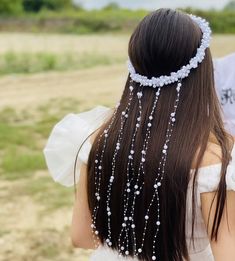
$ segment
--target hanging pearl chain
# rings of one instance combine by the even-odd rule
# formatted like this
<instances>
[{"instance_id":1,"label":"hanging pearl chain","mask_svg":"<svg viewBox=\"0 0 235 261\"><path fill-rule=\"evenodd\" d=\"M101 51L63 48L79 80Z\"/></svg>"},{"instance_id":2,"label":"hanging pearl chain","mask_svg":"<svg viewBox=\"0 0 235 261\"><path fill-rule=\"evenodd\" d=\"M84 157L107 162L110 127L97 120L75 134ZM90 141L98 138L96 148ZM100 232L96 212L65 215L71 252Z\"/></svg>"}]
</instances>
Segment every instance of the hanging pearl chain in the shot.
<instances>
[{"instance_id":1,"label":"hanging pearl chain","mask_svg":"<svg viewBox=\"0 0 235 261\"><path fill-rule=\"evenodd\" d=\"M99 209L100 193L100 186L102 170L102 164L104 153L106 147L108 135L108 133L112 126L116 117L117 111L120 105L120 103L119 102L116 106L115 110L111 119L110 123L107 128L100 136L98 142L95 159L95 172L94 176L95 182L95 190L96 204L93 210L92 217L92 221L91 228L92 228L94 244L96 248L99 246L99 239L98 235L99 233L97 229L96 224L97 214ZM102 149L100 157L98 152L100 147L101 140L104 136L104 140Z\"/></svg>"}]
</instances>

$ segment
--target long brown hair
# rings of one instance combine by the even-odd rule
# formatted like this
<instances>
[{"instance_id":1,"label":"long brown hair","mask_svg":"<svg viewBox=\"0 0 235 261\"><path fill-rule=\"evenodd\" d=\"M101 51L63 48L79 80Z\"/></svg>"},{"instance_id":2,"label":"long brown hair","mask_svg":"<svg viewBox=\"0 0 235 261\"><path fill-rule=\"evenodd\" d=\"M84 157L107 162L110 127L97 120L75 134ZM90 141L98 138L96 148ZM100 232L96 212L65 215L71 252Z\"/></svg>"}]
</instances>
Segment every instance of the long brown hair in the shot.
<instances>
[{"instance_id":1,"label":"long brown hair","mask_svg":"<svg viewBox=\"0 0 235 261\"><path fill-rule=\"evenodd\" d=\"M230 146L229 139L223 127L220 109L214 86L213 65L210 50L208 47L204 60L198 67L190 73L189 77L183 80L180 100L177 112L177 119L169 148L165 174L160 191L161 211L160 209L161 224L156 246L157 260L172 261L180 261L184 259L189 259L185 233L186 209L186 198L191 169L196 156L196 169L193 185L192 238L194 231L196 176L208 144L210 134L213 134L222 151L222 160L221 177L217 193L217 205L211 237L216 239L226 199L226 190L225 175L227 166L230 159ZM131 61L138 73L150 77L154 76L167 75L187 64L191 58L195 56L201 40L202 34L198 26L193 22L189 16L179 11L168 9L160 9L146 16L139 24L130 38L128 53ZM164 144L169 115L176 99L175 84L171 84L162 89L152 127L152 134L149 141L150 145L146 157L144 184L144 189L138 201L134 215L136 222L136 233L137 245L141 241L144 224L144 214L153 194L153 185L158 165L161 155L161 149ZM113 249L118 249L118 239L122 224L123 202L123 197L126 181L126 170L132 135L135 128L135 121L138 116L138 103L134 98L130 106L130 114L123 128L124 145L121 147L116 159L115 180L112 187L111 200L112 217L111 224ZM97 226L100 242L104 243L108 235L106 204L107 188L111 174L111 162L118 136L121 114L127 105L130 82L130 77L128 76L117 113L111 128L104 154L102 167L100 208L97 214ZM134 169L138 169L142 146L148 118L155 98L155 92L152 88L144 87L143 94L142 117L144 117L136 137L134 165ZM98 139L110 123L110 119L102 127L93 144L88 161L88 200L91 214L95 206L95 159L96 153L101 154L102 147L98 143ZM151 210L143 251L138 257L142 260L152 260L153 229L156 221L156 213ZM134 256L133 237L130 230L128 237L130 244L129 255ZM137 83L132 83L134 96L143 88Z\"/></svg>"}]
</instances>

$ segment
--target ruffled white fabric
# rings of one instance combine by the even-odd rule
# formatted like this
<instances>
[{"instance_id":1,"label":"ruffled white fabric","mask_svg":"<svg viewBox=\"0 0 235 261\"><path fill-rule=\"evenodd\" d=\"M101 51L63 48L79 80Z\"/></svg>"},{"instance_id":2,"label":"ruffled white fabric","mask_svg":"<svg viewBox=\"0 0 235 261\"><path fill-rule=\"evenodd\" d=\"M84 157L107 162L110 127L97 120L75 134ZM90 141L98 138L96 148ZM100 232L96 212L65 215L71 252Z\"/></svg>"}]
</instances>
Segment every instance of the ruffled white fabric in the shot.
<instances>
[{"instance_id":1,"label":"ruffled white fabric","mask_svg":"<svg viewBox=\"0 0 235 261\"><path fill-rule=\"evenodd\" d=\"M99 106L90 111L78 114L69 114L57 124L55 126L52 131L44 151L47 164L51 175L54 180L65 186L74 186L74 181L73 172L76 155L81 145L83 145L81 150L78 155L78 166L76 172L76 181L79 181L79 168L82 162L86 163L91 148L91 144L88 139L84 144L83 143L92 132L101 126L111 112L109 108ZM217 164L201 168L199 170L197 181L198 185L195 230L195 249L190 243L192 220L191 212L192 206L191 202L192 192L191 180L188 188L187 199L186 228L186 235L191 261L214 261L206 231L205 225L202 216L201 210L200 193L213 191L217 188L220 178L221 164ZM117 252L113 251L106 247L102 246L95 251L91 257L91 261L101 261L105 260L114 261L137 261L136 259L119 257ZM232 159L228 167L226 176L227 190L235 190L235 145L231 153Z\"/></svg>"},{"instance_id":2,"label":"ruffled white fabric","mask_svg":"<svg viewBox=\"0 0 235 261\"><path fill-rule=\"evenodd\" d=\"M44 154L49 171L49 172L54 180L55 181L65 186L69 187L74 185L74 169L76 157L80 147L82 147L78 155L77 165L76 172L76 177L75 179L77 183L79 179L80 172L79 170L82 162L87 163L88 158L91 147L89 140L86 141L87 137L94 131L102 125L110 113L111 109L102 106L98 106L93 109L89 111L78 114L69 114L63 118L60 122L55 125L51 133L47 143L44 149Z\"/></svg>"}]
</instances>

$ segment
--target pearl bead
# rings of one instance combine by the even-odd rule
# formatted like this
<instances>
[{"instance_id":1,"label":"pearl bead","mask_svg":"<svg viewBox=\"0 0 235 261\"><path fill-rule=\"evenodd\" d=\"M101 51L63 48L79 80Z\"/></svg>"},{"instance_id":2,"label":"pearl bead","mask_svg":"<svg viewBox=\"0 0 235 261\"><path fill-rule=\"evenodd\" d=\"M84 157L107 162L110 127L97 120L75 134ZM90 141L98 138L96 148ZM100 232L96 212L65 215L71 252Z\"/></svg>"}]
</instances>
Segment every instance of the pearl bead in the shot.
<instances>
[{"instance_id":1,"label":"pearl bead","mask_svg":"<svg viewBox=\"0 0 235 261\"><path fill-rule=\"evenodd\" d=\"M152 256L152 260L156 260L156 256Z\"/></svg>"},{"instance_id":2,"label":"pearl bead","mask_svg":"<svg viewBox=\"0 0 235 261\"><path fill-rule=\"evenodd\" d=\"M96 230L95 233L97 235L100 233Z\"/></svg>"},{"instance_id":3,"label":"pearl bead","mask_svg":"<svg viewBox=\"0 0 235 261\"><path fill-rule=\"evenodd\" d=\"M135 228L135 224L132 224L131 227L134 228Z\"/></svg>"},{"instance_id":4,"label":"pearl bead","mask_svg":"<svg viewBox=\"0 0 235 261\"><path fill-rule=\"evenodd\" d=\"M139 247L138 252L141 253L142 251L141 247L140 249Z\"/></svg>"},{"instance_id":5,"label":"pearl bead","mask_svg":"<svg viewBox=\"0 0 235 261\"><path fill-rule=\"evenodd\" d=\"M149 218L149 216L147 214L145 217L145 220L148 220Z\"/></svg>"},{"instance_id":6,"label":"pearl bead","mask_svg":"<svg viewBox=\"0 0 235 261\"><path fill-rule=\"evenodd\" d=\"M127 251L129 250L125 251L125 255L129 255L129 251Z\"/></svg>"},{"instance_id":7,"label":"pearl bead","mask_svg":"<svg viewBox=\"0 0 235 261\"><path fill-rule=\"evenodd\" d=\"M160 221L158 221L156 222L157 226L160 226Z\"/></svg>"}]
</instances>

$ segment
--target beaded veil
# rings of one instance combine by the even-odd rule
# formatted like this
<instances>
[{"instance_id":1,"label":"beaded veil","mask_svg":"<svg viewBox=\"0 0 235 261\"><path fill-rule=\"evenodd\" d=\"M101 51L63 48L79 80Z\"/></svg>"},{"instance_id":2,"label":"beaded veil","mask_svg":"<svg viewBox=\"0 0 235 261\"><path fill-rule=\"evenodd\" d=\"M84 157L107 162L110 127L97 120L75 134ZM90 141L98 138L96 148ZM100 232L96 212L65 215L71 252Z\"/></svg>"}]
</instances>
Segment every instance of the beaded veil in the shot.
<instances>
[{"instance_id":1,"label":"beaded veil","mask_svg":"<svg viewBox=\"0 0 235 261\"><path fill-rule=\"evenodd\" d=\"M138 114L133 132L128 158L127 167L125 171L126 181L123 197L123 202L124 210L122 216L123 219L118 240L118 250L120 255L128 256L130 251L130 243L134 251L134 256L138 257L143 251L150 212L153 207L156 209L156 215L155 228L153 228L154 237L152 247L152 260L157 260L156 246L158 233L161 225L160 218L160 206L159 189L164 178L165 167L167 159L169 145L176 121L177 109L179 102L183 79L189 76L190 72L198 67L205 57L205 51L209 46L211 35L211 30L207 21L194 15L190 15L191 19L199 26L202 32L202 37L200 46L197 50L195 57L191 58L188 64L179 69L177 72L173 72L168 75L163 75L159 77L153 77L150 79L143 75L138 74L135 69L130 60L128 60L128 68L130 75L129 98L127 106L121 113L120 126L118 132L118 136L112 159L111 165L112 169L110 178L108 184L106 196L106 205L108 233L106 240L106 246L113 247L112 238L111 221L112 217L111 206L111 196L113 183L115 179L116 159L120 149L124 142L123 128L130 112L130 106L133 100L137 99L138 105ZM145 184L140 177L145 175L144 167L150 139L152 122L153 122L161 93L161 89L176 82L176 97L173 108L169 116L169 120L166 132L165 141L161 151L161 157L156 170L155 181L153 184L153 194L144 216L144 226L142 234L142 239L137 245L136 234L136 224L134 218L134 213L136 205L136 200L143 190ZM117 110L120 104L118 104L114 112L109 125L99 137L98 147L102 148L100 153L96 152L95 165L95 204L92 215L92 222L91 226L93 231L94 239L97 245L99 241L99 232L96 225L101 197L101 179L103 158L109 136L110 129L117 115ZM155 88L155 97L150 114L148 115L147 126L144 136L144 140L138 170L134 175L130 176L130 172L133 173L133 161L135 153L136 137L142 118L142 99L145 88ZM141 91L137 92L137 98L133 93L133 81L141 86ZM132 232L133 242L129 242L128 236Z\"/></svg>"}]
</instances>

